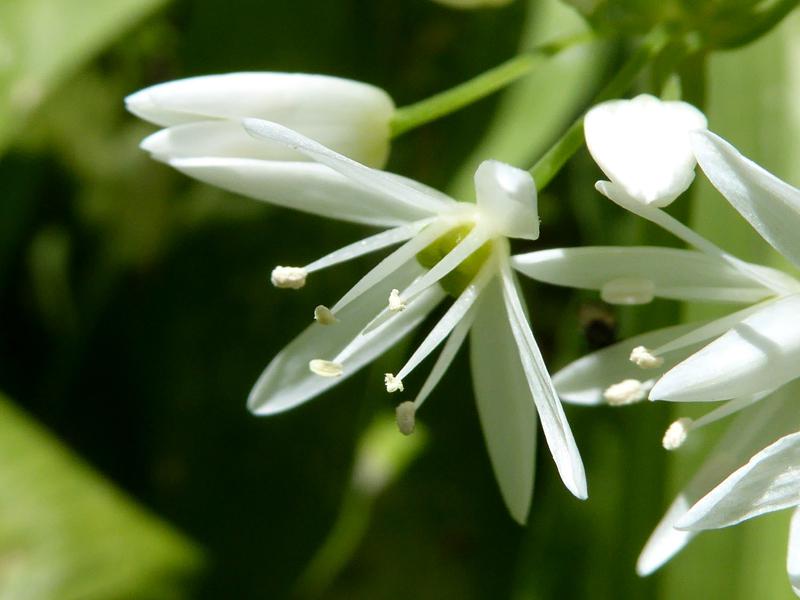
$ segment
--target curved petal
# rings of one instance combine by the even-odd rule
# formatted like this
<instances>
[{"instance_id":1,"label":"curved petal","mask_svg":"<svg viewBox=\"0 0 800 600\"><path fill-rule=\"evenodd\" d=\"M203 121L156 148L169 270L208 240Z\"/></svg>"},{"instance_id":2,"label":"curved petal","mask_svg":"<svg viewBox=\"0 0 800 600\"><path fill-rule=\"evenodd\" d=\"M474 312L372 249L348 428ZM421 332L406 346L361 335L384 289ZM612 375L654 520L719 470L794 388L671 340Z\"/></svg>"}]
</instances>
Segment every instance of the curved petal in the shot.
<instances>
[{"instance_id":1,"label":"curved petal","mask_svg":"<svg viewBox=\"0 0 800 600\"><path fill-rule=\"evenodd\" d=\"M795 509L791 519L789 534L789 539L787 557L787 571L792 588L796 595L800 596L800 509Z\"/></svg>"},{"instance_id":2,"label":"curved petal","mask_svg":"<svg viewBox=\"0 0 800 600\"><path fill-rule=\"evenodd\" d=\"M690 145L689 132L706 128L707 122L703 113L687 103L675 101L666 102L649 95L641 95L631 100L616 100L603 103L589 110L583 122L587 146L594 159L611 181L621 186L638 201L656 206L665 206L688 188L694 177L695 159Z\"/></svg>"},{"instance_id":3,"label":"curved petal","mask_svg":"<svg viewBox=\"0 0 800 600\"><path fill-rule=\"evenodd\" d=\"M768 303L762 308L744 319L730 330L666 373L652 389L650 396L652 400L684 401L716 401L755 393L776 387L800 376L800 295L795 294Z\"/></svg>"},{"instance_id":4,"label":"curved petal","mask_svg":"<svg viewBox=\"0 0 800 600\"><path fill-rule=\"evenodd\" d=\"M252 160L248 159L203 157L170 160L169 164L186 175L229 191L281 206L336 219L371 225L393 227L430 216L428 212L396 202L391 198L363 187L325 166L311 162L295 162Z\"/></svg>"},{"instance_id":5,"label":"curved petal","mask_svg":"<svg viewBox=\"0 0 800 600\"><path fill-rule=\"evenodd\" d=\"M394 103L382 89L363 83L329 76L290 73L250 72L194 77L155 85L128 96L125 101L128 110L140 117L161 126L170 126L199 120L218 119L238 120L247 117L260 118L277 122L296 130L356 160L379 167L385 164L389 148L389 126L394 110Z\"/></svg>"},{"instance_id":6,"label":"curved petal","mask_svg":"<svg viewBox=\"0 0 800 600\"><path fill-rule=\"evenodd\" d=\"M540 351L533 335L520 299L513 273L505 261L501 266L501 277L503 296L509 326L517 344L523 368L542 426L546 440L563 482L574 495L580 499L586 499L588 495L584 468L579 452L556 391L545 365Z\"/></svg>"},{"instance_id":7,"label":"curved petal","mask_svg":"<svg viewBox=\"0 0 800 600\"><path fill-rule=\"evenodd\" d=\"M784 182L738 152L732 145L713 133L706 131L695 133L692 138L693 148L699 164L711 182L740 214L755 228L764 239L796 265L800 266L800 194L800 190Z\"/></svg>"},{"instance_id":8,"label":"curved petal","mask_svg":"<svg viewBox=\"0 0 800 600\"><path fill-rule=\"evenodd\" d=\"M754 302L770 296L772 292L724 261L696 251L645 246L641 247L589 247L550 249L512 257L512 264L517 270L534 279L554 284L585 289L603 290L608 283L616 280L629 279L651 282L653 296L683 300L703 300L741 302Z\"/></svg>"},{"instance_id":9,"label":"curved petal","mask_svg":"<svg viewBox=\"0 0 800 600\"><path fill-rule=\"evenodd\" d=\"M643 577L650 574L676 555L698 532L675 529L675 525L688 511L692 504L704 495L755 451L769 441L797 424L798 418L793 395L784 389L744 410L738 415L685 488L679 494L648 540L637 562L637 573Z\"/></svg>"},{"instance_id":10,"label":"curved petal","mask_svg":"<svg viewBox=\"0 0 800 600\"><path fill-rule=\"evenodd\" d=\"M747 519L800 504L800 431L781 438L754 455L748 462L733 473L695 504L675 525L680 528L690 530L714 529L737 524Z\"/></svg>"},{"instance_id":11,"label":"curved petal","mask_svg":"<svg viewBox=\"0 0 800 600\"><path fill-rule=\"evenodd\" d=\"M432 195L415 185L409 185L398 178L378 170L367 167L336 152L293 130L276 123L257 119L243 119L245 129L256 138L279 144L298 152L317 162L325 165L364 187L393 198L397 202L418 210L422 210L432 214L454 208L456 204L452 199L448 202L442 200L442 194Z\"/></svg>"},{"instance_id":12,"label":"curved petal","mask_svg":"<svg viewBox=\"0 0 800 600\"><path fill-rule=\"evenodd\" d=\"M566 402L583 405L600 405L606 403L603 397L604 391L612 385L628 379L647 379L656 378L688 355L697 345L691 346L680 353L666 356L663 364L658 368L643 370L629 360L632 349L638 346L653 348L686 334L696 328L698 324L686 324L657 330L633 337L588 355L584 356L561 369L553 377L553 382L561 399Z\"/></svg>"},{"instance_id":13,"label":"curved petal","mask_svg":"<svg viewBox=\"0 0 800 600\"><path fill-rule=\"evenodd\" d=\"M415 261L411 261L402 268L386 278L341 311L338 323L326 326L313 323L278 354L269 364L259 378L248 398L248 408L258 415L268 415L286 411L315 397L354 373L379 356L416 327L433 307L424 301L418 302L386 322L376 334L371 336L368 343L355 349L349 359L341 376L329 378L321 377L309 371L309 361L317 358L330 359L351 343L370 320L385 304L389 293L395 281L409 282L423 271Z\"/></svg>"},{"instance_id":14,"label":"curved petal","mask_svg":"<svg viewBox=\"0 0 800 600\"><path fill-rule=\"evenodd\" d=\"M534 240L539 238L539 222L536 185L530 173L498 161L488 160L481 163L474 176L477 200L482 218L488 220L492 229L507 237Z\"/></svg>"},{"instance_id":15,"label":"curved petal","mask_svg":"<svg viewBox=\"0 0 800 600\"><path fill-rule=\"evenodd\" d=\"M521 524L526 523L533 491L537 426L537 413L520 360L519 351L505 311L501 285L498 279L494 279L483 291L470 334L470 355L473 383L479 416L491 462L504 500L513 518Z\"/></svg>"}]
</instances>

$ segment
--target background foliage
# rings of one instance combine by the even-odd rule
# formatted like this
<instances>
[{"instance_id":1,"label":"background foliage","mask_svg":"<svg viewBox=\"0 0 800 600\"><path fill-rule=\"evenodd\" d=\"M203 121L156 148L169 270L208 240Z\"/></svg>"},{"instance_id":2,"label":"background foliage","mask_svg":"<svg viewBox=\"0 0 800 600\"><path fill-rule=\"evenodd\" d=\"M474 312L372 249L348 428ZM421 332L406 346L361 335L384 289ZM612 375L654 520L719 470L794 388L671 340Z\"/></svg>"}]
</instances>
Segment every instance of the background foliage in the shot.
<instances>
[{"instance_id":1,"label":"background foliage","mask_svg":"<svg viewBox=\"0 0 800 600\"><path fill-rule=\"evenodd\" d=\"M529 527L518 528L504 511L483 446L463 356L422 414L424 432L406 440L385 427L394 406L380 384L383 362L303 408L268 420L253 418L243 406L248 389L268 360L307 323L313 305L342 294L368 262L346 265L312 278L303 296L278 292L267 283L273 265L302 263L358 237L360 229L276 209L189 181L145 157L136 144L152 129L123 112L122 97L151 83L198 74L244 70L315 71L367 81L385 88L400 105L426 97L497 64L520 48L582 26L579 17L554 0L518 0L502 10L454 12L425 0L270 0L174 0L3 0L0 10L0 389L15 401L0 396L0 598L60 599L193 598L566 598L792 598L784 573L786 514L760 518L734 530L705 534L668 567L644 581L632 572L636 556L675 492L702 455L706 439L668 457L658 442L673 415L663 406L568 411L586 465L592 499L581 504L561 486L548 453L541 451ZM395 143L389 168L464 196L476 163L489 155L526 167L548 146L624 56L626 45L614 40L569 52L498 96L403 137ZM713 56L705 73L711 127L789 182L798 183L800 21L796 13L764 39L741 50ZM603 201L590 187L599 172L581 152L541 198L542 236L535 247L671 241ZM555 369L588 348L577 314L594 297L528 283L532 324L550 365ZM745 257L764 259L768 252L705 185L694 196L690 217L699 230ZM678 318L679 306L660 301L647 309L617 313L620 335ZM364 486L363 469L377 465L387 477L380 486ZM689 216L688 198L678 208Z\"/></svg>"}]
</instances>

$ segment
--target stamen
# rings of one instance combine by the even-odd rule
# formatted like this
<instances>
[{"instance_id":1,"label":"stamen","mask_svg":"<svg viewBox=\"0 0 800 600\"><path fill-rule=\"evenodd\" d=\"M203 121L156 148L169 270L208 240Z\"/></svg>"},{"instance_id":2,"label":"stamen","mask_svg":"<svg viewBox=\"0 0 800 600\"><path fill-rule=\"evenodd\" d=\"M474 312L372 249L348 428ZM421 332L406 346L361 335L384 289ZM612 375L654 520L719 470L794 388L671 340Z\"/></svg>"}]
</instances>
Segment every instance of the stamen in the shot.
<instances>
[{"instance_id":1,"label":"stamen","mask_svg":"<svg viewBox=\"0 0 800 600\"><path fill-rule=\"evenodd\" d=\"M416 408L414 402L406 401L396 406L396 420L399 431L404 435L409 435L413 433L415 428L415 418Z\"/></svg>"},{"instance_id":2,"label":"stamen","mask_svg":"<svg viewBox=\"0 0 800 600\"><path fill-rule=\"evenodd\" d=\"M390 293L388 303L390 312L399 312L405 309L407 305L405 300L401 297L398 289L392 289Z\"/></svg>"},{"instance_id":3,"label":"stamen","mask_svg":"<svg viewBox=\"0 0 800 600\"><path fill-rule=\"evenodd\" d=\"M271 273L271 281L274 286L283 289L299 289L305 286L307 275L306 269L299 267L292 267L276 266Z\"/></svg>"},{"instance_id":4,"label":"stamen","mask_svg":"<svg viewBox=\"0 0 800 600\"><path fill-rule=\"evenodd\" d=\"M404 391L404 388L402 380L391 373L386 373L384 381L386 386L387 392L392 393L399 391Z\"/></svg>"},{"instance_id":5,"label":"stamen","mask_svg":"<svg viewBox=\"0 0 800 600\"><path fill-rule=\"evenodd\" d=\"M660 367L664 361L662 357L654 355L650 350L643 346L638 346L632 349L629 360L638 366L643 369L651 369Z\"/></svg>"},{"instance_id":6,"label":"stamen","mask_svg":"<svg viewBox=\"0 0 800 600\"><path fill-rule=\"evenodd\" d=\"M650 389L652 388L652 380L644 382L635 379L627 379L610 386L603 392L603 397L610 406L622 406L637 403L646 399Z\"/></svg>"},{"instance_id":7,"label":"stamen","mask_svg":"<svg viewBox=\"0 0 800 600\"><path fill-rule=\"evenodd\" d=\"M692 419L684 417L677 420L670 425L663 436L662 443L663 447L667 450L674 450L680 447L686 440L693 423Z\"/></svg>"},{"instance_id":8,"label":"stamen","mask_svg":"<svg viewBox=\"0 0 800 600\"><path fill-rule=\"evenodd\" d=\"M343 365L335 362L319 359L314 359L309 362L309 368L313 373L322 377L338 377L342 375L343 371Z\"/></svg>"},{"instance_id":9,"label":"stamen","mask_svg":"<svg viewBox=\"0 0 800 600\"><path fill-rule=\"evenodd\" d=\"M318 305L314 311L314 318L319 324L324 325L330 325L339 321L333 314L330 309L323 305Z\"/></svg>"},{"instance_id":10,"label":"stamen","mask_svg":"<svg viewBox=\"0 0 800 600\"><path fill-rule=\"evenodd\" d=\"M602 300L610 304L629 305L636 305L649 303L653 300L655 291L655 286L652 280L641 278L619 278L610 281L603 285L601 292L601 296Z\"/></svg>"}]
</instances>

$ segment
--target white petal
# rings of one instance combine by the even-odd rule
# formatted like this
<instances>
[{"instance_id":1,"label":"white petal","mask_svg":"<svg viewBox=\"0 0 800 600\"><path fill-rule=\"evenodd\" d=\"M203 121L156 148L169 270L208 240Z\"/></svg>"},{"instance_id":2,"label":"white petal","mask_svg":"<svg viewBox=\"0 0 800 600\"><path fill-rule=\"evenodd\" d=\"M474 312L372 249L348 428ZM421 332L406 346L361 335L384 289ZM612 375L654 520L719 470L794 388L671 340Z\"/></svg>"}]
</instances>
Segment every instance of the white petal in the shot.
<instances>
[{"instance_id":1,"label":"white petal","mask_svg":"<svg viewBox=\"0 0 800 600\"><path fill-rule=\"evenodd\" d=\"M581 247L539 251L512 257L512 264L517 270L534 279L554 284L585 289L602 290L607 283L619 279L639 279L653 282L653 294L660 297L683 300L705 300L739 302L754 302L772 295L772 291L765 288L726 262L696 251L654 247Z\"/></svg>"},{"instance_id":2,"label":"white petal","mask_svg":"<svg viewBox=\"0 0 800 600\"><path fill-rule=\"evenodd\" d=\"M687 512L691 505L699 499L757 449L799 422L793 396L782 390L756 405L744 410L734 421L716 445L703 464L672 504L647 542L637 562L637 573L643 576L648 575L659 568L686 545L697 532L676 529L675 525Z\"/></svg>"},{"instance_id":3,"label":"white petal","mask_svg":"<svg viewBox=\"0 0 800 600\"><path fill-rule=\"evenodd\" d=\"M688 134L693 130L705 129L707 122L703 113L685 102L666 102L649 95L641 95L631 100L616 100L603 103L591 109L584 118L584 129L588 149L599 166L612 182L621 186L632 196L641 202L664 207L686 190L693 180L695 161Z\"/></svg>"},{"instance_id":4,"label":"white petal","mask_svg":"<svg viewBox=\"0 0 800 600\"><path fill-rule=\"evenodd\" d=\"M342 312L340 322L329 326L313 323L277 355L266 368L252 390L248 399L248 408L256 414L267 415L285 411L311 399L340 382L379 356L415 327L425 316L423 303L419 303L419 310L414 311L410 309L397 316L381 336L355 354L345 366L342 376L337 378L324 378L309 372L309 361L316 359L330 359L353 340L373 315L382 308L394 280L409 281L418 275L423 270L414 260L410 262L356 300Z\"/></svg>"},{"instance_id":5,"label":"white petal","mask_svg":"<svg viewBox=\"0 0 800 600\"><path fill-rule=\"evenodd\" d=\"M698 530L725 527L759 515L800 504L800 431L783 437L759 452L694 505L676 525L683 529Z\"/></svg>"},{"instance_id":6,"label":"white petal","mask_svg":"<svg viewBox=\"0 0 800 600\"><path fill-rule=\"evenodd\" d=\"M332 218L365 224L392 227L423 219L430 216L428 212L397 203L391 198L362 187L325 166L310 162L292 162L209 157L199 158L173 159L169 164L186 175L229 191L281 206Z\"/></svg>"},{"instance_id":7,"label":"white petal","mask_svg":"<svg viewBox=\"0 0 800 600\"><path fill-rule=\"evenodd\" d=\"M792 295L770 302L714 341L665 374L651 391L650 399L676 401L715 401L746 395L773 388L800 376L800 295Z\"/></svg>"},{"instance_id":8,"label":"white petal","mask_svg":"<svg viewBox=\"0 0 800 600\"><path fill-rule=\"evenodd\" d=\"M479 416L492 466L504 500L515 521L524 524L527 520L533 489L537 427L537 411L533 402L504 306L501 285L496 278L487 287L481 297L474 323L470 332L470 354L473 383Z\"/></svg>"},{"instance_id":9,"label":"white petal","mask_svg":"<svg viewBox=\"0 0 800 600\"><path fill-rule=\"evenodd\" d=\"M800 596L800 509L795 509L791 519L789 535L789 540L787 556L787 571L792 588L796 595Z\"/></svg>"},{"instance_id":10,"label":"white petal","mask_svg":"<svg viewBox=\"0 0 800 600\"><path fill-rule=\"evenodd\" d=\"M503 297L510 327L518 347L523 369L541 421L544 434L562 480L570 491L578 498L584 499L588 496L583 464L573 436L557 394L529 325L520 300L513 273L508 263L502 263L501 268Z\"/></svg>"},{"instance_id":11,"label":"white petal","mask_svg":"<svg viewBox=\"0 0 800 600\"><path fill-rule=\"evenodd\" d=\"M706 131L696 133L692 139L695 155L706 176L740 214L775 248L795 264L800 266L800 190L784 182L742 155L729 143L712 133Z\"/></svg>"},{"instance_id":12,"label":"white petal","mask_svg":"<svg viewBox=\"0 0 800 600\"><path fill-rule=\"evenodd\" d=\"M530 173L498 161L486 160L478 168L474 177L478 207L484 220L498 233L507 237L534 240L539 237L539 222L536 186Z\"/></svg>"},{"instance_id":13,"label":"white petal","mask_svg":"<svg viewBox=\"0 0 800 600\"><path fill-rule=\"evenodd\" d=\"M247 131L256 138L283 145L335 170L354 182L374 191L392 197L397 202L418 210L434 214L454 208L455 201L445 202L440 194L432 195L417 186L409 185L399 178L378 170L372 169L346 157L299 133L276 123L257 119L245 119L243 123Z\"/></svg>"},{"instance_id":14,"label":"white petal","mask_svg":"<svg viewBox=\"0 0 800 600\"><path fill-rule=\"evenodd\" d=\"M247 133L239 121L211 120L177 125L160 130L144 139L139 146L151 154L154 159L166 162L175 158L224 157L266 160L307 161L306 157L299 153L289 150L285 146L255 139Z\"/></svg>"},{"instance_id":15,"label":"white petal","mask_svg":"<svg viewBox=\"0 0 800 600\"><path fill-rule=\"evenodd\" d=\"M663 364L658 368L643 370L629 360L630 351L637 346L656 347L693 330L698 324L688 324L657 330L633 337L580 358L558 371L552 378L560 397L563 401L583 405L598 405L605 404L603 392L612 385L628 379L646 379L657 377L687 356L691 349L679 354L666 356Z\"/></svg>"},{"instance_id":16,"label":"white petal","mask_svg":"<svg viewBox=\"0 0 800 600\"><path fill-rule=\"evenodd\" d=\"M237 73L196 77L159 84L126 97L128 110L140 117L162 126L168 126L211 118L237 120L247 117L260 118L278 122L357 160L379 167L385 163L389 147L389 124L394 112L394 105L390 97L381 89L362 83L339 78L316 75L262 72L258 73Z\"/></svg>"}]
</instances>

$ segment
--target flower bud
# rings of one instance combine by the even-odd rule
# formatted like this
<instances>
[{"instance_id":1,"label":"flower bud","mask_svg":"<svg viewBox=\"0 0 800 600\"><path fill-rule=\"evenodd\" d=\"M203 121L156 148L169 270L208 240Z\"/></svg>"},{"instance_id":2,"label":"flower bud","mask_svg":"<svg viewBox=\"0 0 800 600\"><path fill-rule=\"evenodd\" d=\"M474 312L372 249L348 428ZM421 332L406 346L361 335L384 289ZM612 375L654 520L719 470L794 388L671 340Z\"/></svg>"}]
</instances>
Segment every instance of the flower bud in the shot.
<instances>
[{"instance_id":1,"label":"flower bud","mask_svg":"<svg viewBox=\"0 0 800 600\"><path fill-rule=\"evenodd\" d=\"M262 155L264 144L250 139L239 122L245 118L259 118L275 122L297 131L355 160L374 167L382 167L388 158L390 137L390 122L395 109L392 99L381 89L364 83L322 75L262 72L248 72L194 77L158 84L135 93L125 98L128 110L141 118L169 129L145 141L144 148L163 160L177 157L204 156L269 159L274 157ZM192 139L202 139L202 150L193 149Z\"/></svg>"}]
</instances>

